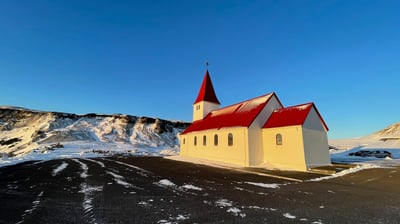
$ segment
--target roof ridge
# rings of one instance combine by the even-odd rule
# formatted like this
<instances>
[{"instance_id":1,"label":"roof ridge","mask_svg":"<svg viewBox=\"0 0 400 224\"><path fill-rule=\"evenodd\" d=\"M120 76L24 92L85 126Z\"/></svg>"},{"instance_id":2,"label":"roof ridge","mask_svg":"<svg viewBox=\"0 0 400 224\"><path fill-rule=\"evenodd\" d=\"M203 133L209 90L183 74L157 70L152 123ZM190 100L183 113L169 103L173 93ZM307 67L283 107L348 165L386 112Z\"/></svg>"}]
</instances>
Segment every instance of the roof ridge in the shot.
<instances>
[{"instance_id":1,"label":"roof ridge","mask_svg":"<svg viewBox=\"0 0 400 224\"><path fill-rule=\"evenodd\" d=\"M271 92L267 94L266 94L251 98L251 99L241 101L241 102L236 103L229 105L228 105L224 107L219 108L211 112L222 110L230 107L231 107L241 104L242 104L246 102L254 100L258 98L264 97L268 95L274 95L276 96L275 92Z\"/></svg>"}]
</instances>

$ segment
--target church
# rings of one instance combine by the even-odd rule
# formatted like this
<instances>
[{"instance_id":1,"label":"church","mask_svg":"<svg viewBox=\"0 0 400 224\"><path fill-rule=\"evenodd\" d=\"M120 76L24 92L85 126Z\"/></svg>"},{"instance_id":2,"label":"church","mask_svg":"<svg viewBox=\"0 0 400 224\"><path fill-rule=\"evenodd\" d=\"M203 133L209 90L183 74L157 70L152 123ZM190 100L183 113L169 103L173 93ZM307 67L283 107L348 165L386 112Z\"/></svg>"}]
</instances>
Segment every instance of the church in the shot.
<instances>
[{"instance_id":1,"label":"church","mask_svg":"<svg viewBox=\"0 0 400 224\"><path fill-rule=\"evenodd\" d=\"M327 137L328 128L313 102L289 107L284 107L274 92L260 96L221 108L212 83L210 75L207 68L197 97L193 105L193 123L180 134L180 156L200 159L231 164L242 167L262 167L268 169L292 170L305 171L315 167L330 165L329 147Z\"/></svg>"}]
</instances>

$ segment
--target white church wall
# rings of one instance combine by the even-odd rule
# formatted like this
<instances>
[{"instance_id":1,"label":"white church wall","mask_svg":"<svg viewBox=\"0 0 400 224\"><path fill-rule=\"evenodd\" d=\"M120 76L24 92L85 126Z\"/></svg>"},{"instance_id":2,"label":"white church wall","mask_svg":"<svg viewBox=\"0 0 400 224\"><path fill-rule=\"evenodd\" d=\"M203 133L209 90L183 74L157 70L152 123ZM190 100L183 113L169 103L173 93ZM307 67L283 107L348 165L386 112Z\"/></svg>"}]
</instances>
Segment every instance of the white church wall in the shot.
<instances>
[{"instance_id":1,"label":"white church wall","mask_svg":"<svg viewBox=\"0 0 400 224\"><path fill-rule=\"evenodd\" d=\"M256 166L262 164L264 160L264 151L262 141L262 127L275 109L281 108L281 106L274 94L263 109L250 126L248 131L249 135L248 137L249 141L248 140L249 156L249 166Z\"/></svg>"},{"instance_id":2,"label":"white church wall","mask_svg":"<svg viewBox=\"0 0 400 224\"><path fill-rule=\"evenodd\" d=\"M262 130L263 136L264 160L265 163L270 165L275 168L279 169L288 170L295 170L306 171L307 169L305 162L303 143L302 130L301 124L296 126L292 126L275 128L267 128ZM282 137L282 144L277 144L276 137L279 133Z\"/></svg>"},{"instance_id":3,"label":"white church wall","mask_svg":"<svg viewBox=\"0 0 400 224\"><path fill-rule=\"evenodd\" d=\"M217 161L238 165L243 167L248 166L248 157L247 153L248 151L246 142L248 133L246 127L236 127L232 128L225 128L217 130L216 129L189 133L182 136L181 139L185 138L185 144L181 146L181 156L191 157ZM228 144L228 135L232 133L233 139L233 144L231 145ZM214 135L218 135L218 145L214 145ZM205 135L206 141L203 145L203 138ZM195 136L197 139L196 145L194 144L194 140Z\"/></svg>"},{"instance_id":4,"label":"white church wall","mask_svg":"<svg viewBox=\"0 0 400 224\"><path fill-rule=\"evenodd\" d=\"M320 166L330 165L331 164L329 152L329 148L327 134L323 125L316 111L312 109L309 114L304 124L303 129L303 138L305 154L306 163L308 168Z\"/></svg>"}]
</instances>

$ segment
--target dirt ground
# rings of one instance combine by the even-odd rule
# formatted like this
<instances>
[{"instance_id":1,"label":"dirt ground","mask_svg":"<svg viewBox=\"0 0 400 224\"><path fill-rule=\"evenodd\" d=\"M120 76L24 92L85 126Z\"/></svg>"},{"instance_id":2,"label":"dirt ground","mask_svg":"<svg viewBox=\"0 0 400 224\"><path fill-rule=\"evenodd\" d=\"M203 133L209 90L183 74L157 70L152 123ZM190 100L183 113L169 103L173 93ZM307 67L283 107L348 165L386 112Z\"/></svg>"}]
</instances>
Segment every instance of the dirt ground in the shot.
<instances>
[{"instance_id":1,"label":"dirt ground","mask_svg":"<svg viewBox=\"0 0 400 224\"><path fill-rule=\"evenodd\" d=\"M279 174L300 178L304 182L292 181L231 170L170 160L159 157L111 157L91 159L69 159L31 162L0 168L0 223L353 223L400 223L400 168L370 169L327 180L317 181L307 181L321 175L291 172Z\"/></svg>"}]
</instances>

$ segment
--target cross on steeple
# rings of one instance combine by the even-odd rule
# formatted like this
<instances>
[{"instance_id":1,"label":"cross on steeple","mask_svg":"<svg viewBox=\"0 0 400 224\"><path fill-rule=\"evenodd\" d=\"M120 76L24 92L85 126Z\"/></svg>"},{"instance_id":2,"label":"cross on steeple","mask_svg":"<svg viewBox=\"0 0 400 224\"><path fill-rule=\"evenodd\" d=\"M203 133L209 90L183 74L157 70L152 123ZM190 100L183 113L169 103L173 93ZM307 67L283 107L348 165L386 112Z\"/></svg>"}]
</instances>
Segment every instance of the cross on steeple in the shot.
<instances>
[{"instance_id":1,"label":"cross on steeple","mask_svg":"<svg viewBox=\"0 0 400 224\"><path fill-rule=\"evenodd\" d=\"M210 62L206 61L206 69L208 70L209 63Z\"/></svg>"}]
</instances>

